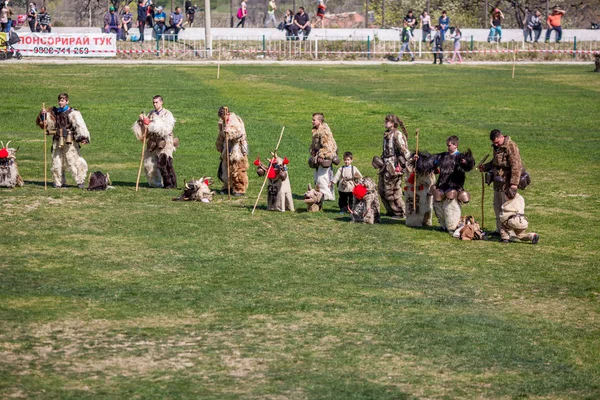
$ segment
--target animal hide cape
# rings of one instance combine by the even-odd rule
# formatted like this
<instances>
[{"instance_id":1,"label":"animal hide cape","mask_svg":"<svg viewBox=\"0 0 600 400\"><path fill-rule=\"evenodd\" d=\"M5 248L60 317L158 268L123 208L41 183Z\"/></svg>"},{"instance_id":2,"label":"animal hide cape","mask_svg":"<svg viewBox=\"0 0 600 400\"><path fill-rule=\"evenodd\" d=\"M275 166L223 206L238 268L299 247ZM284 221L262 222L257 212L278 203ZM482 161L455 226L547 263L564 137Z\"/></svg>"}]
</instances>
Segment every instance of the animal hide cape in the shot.
<instances>
[{"instance_id":1,"label":"animal hide cape","mask_svg":"<svg viewBox=\"0 0 600 400\"><path fill-rule=\"evenodd\" d=\"M354 200L353 207L349 207L352 222L359 222L369 224L380 223L380 204L376 184L370 177L362 177L353 190Z\"/></svg>"},{"instance_id":2,"label":"animal hide cape","mask_svg":"<svg viewBox=\"0 0 600 400\"><path fill-rule=\"evenodd\" d=\"M10 143L10 140L5 147L2 142L2 148L0 148L0 187L13 188L17 186L21 187L25 184L18 172L18 167L16 161L16 154L18 149L8 147Z\"/></svg>"}]
</instances>

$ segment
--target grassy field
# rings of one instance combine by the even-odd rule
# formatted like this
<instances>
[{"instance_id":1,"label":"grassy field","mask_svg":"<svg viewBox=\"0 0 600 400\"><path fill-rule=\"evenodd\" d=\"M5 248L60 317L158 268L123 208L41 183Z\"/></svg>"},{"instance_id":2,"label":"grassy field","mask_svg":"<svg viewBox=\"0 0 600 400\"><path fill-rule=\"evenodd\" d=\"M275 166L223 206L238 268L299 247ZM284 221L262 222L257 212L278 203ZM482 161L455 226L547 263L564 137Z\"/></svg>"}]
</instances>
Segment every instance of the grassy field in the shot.
<instances>
[{"instance_id":1,"label":"grassy field","mask_svg":"<svg viewBox=\"0 0 600 400\"><path fill-rule=\"evenodd\" d=\"M3 102L0 112L0 139L20 147L18 161L26 187L0 191L0 398L345 399L596 399L600 398L600 286L599 237L600 81L590 66L520 66L511 80L511 66L313 67L225 66L218 81L214 67L172 66L84 66L22 65L3 69ZM461 242L432 229L413 229L388 218L373 226L351 224L330 201L321 213L306 213L300 197L313 176L306 163L312 112L324 112L342 152L351 150L362 173L375 177L369 160L381 151L384 114L398 113L411 133L421 129L420 148L435 152L445 151L445 137L459 135L462 149L471 148L478 160L490 151L489 131L497 127L517 142L534 184L524 192L531 229L542 236L539 245ZM216 177L219 156L214 147L218 107L225 104L245 119L252 157L266 157L275 144L283 124L286 128L279 153L291 159L290 175L297 213L267 213L264 198L255 216L249 214L262 182L251 170L248 197L229 201L219 194L211 204L172 202L179 190L134 189L141 146L129 129L141 110L149 111L152 95L160 93L176 118L181 145L174 158L179 181L205 175ZM72 105L82 111L92 135L92 143L81 150L92 170L110 172L116 190L96 193L77 190L69 175L69 190L43 189L43 135L33 122L42 102L54 104L59 91L68 91ZM473 201L463 211L480 219L480 175L473 171L466 182ZM490 189L486 190L486 228L494 228Z\"/></svg>"}]
</instances>

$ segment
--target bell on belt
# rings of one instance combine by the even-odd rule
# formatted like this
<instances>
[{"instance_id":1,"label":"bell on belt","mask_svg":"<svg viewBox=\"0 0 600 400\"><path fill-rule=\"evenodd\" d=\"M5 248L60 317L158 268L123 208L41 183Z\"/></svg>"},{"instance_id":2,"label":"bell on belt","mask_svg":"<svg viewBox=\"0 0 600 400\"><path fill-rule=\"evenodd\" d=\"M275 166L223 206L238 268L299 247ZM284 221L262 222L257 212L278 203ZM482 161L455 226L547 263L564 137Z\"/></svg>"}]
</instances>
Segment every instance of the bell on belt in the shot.
<instances>
[{"instance_id":1,"label":"bell on belt","mask_svg":"<svg viewBox=\"0 0 600 400\"><path fill-rule=\"evenodd\" d=\"M68 133L66 139L66 144L72 144L73 142L73 135L72 133Z\"/></svg>"},{"instance_id":2,"label":"bell on belt","mask_svg":"<svg viewBox=\"0 0 600 400\"><path fill-rule=\"evenodd\" d=\"M63 136L61 134L59 137L58 146L59 148L63 148L65 144L65 140Z\"/></svg>"}]
</instances>

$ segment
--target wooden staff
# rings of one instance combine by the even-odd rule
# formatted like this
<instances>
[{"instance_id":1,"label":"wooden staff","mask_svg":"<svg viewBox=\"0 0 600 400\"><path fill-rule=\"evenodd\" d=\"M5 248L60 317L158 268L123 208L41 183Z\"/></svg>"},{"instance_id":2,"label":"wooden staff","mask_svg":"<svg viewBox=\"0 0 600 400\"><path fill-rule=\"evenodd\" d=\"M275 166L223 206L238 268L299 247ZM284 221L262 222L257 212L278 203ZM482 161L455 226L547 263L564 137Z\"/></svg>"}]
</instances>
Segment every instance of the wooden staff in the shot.
<instances>
[{"instance_id":1,"label":"wooden staff","mask_svg":"<svg viewBox=\"0 0 600 400\"><path fill-rule=\"evenodd\" d=\"M230 171L230 164L229 151L228 134L229 133L225 132L225 137L226 155L227 179L228 179L227 183L228 189L228 200L230 200L231 188L231 183L230 185L231 180Z\"/></svg>"},{"instance_id":2,"label":"wooden staff","mask_svg":"<svg viewBox=\"0 0 600 400\"><path fill-rule=\"evenodd\" d=\"M136 183L136 193L139 189L139 184L143 162L145 149L147 132L148 127L144 124L144 129L143 133L142 146L141 156L139 168ZM144 114L145 116L145 112L141 112Z\"/></svg>"},{"instance_id":3,"label":"wooden staff","mask_svg":"<svg viewBox=\"0 0 600 400\"><path fill-rule=\"evenodd\" d=\"M47 118L47 114L45 108L45 103L43 103L42 108L44 111L43 136L44 134L44 187L46 191L47 189L47 137L46 139L47 133L47 124L46 120Z\"/></svg>"},{"instance_id":4,"label":"wooden staff","mask_svg":"<svg viewBox=\"0 0 600 400\"><path fill-rule=\"evenodd\" d=\"M268 178L268 173L271 167L273 159L276 159L277 155L277 152L282 139L285 127L286 126L283 126L275 149L273 153L273 157L270 159L266 174L265 175L265 180L264 180L255 203L251 214L254 215L257 205Z\"/></svg>"},{"instance_id":5,"label":"wooden staff","mask_svg":"<svg viewBox=\"0 0 600 400\"><path fill-rule=\"evenodd\" d=\"M480 226L482 230L484 226L484 206L485 186L485 174L483 171L479 171L481 172L482 188L481 209L481 215L482 215L481 220L481 224ZM477 167L478 170L485 162L488 158L489 156L489 152L480 162Z\"/></svg>"},{"instance_id":6,"label":"wooden staff","mask_svg":"<svg viewBox=\"0 0 600 400\"><path fill-rule=\"evenodd\" d=\"M218 59L217 77L217 80L219 80L220 76L220 67L221 59L222 45L219 50Z\"/></svg>"},{"instance_id":7,"label":"wooden staff","mask_svg":"<svg viewBox=\"0 0 600 400\"><path fill-rule=\"evenodd\" d=\"M516 46L516 42L513 47L513 62L512 75L513 80L515 76L516 54L517 53Z\"/></svg>"},{"instance_id":8,"label":"wooden staff","mask_svg":"<svg viewBox=\"0 0 600 400\"><path fill-rule=\"evenodd\" d=\"M416 160L415 163L414 172L413 193L413 211L417 212L416 211L416 202L417 182L417 181ZM416 139L416 143L415 154L418 155L419 143L419 128L417 128L416 131L415 135Z\"/></svg>"}]
</instances>

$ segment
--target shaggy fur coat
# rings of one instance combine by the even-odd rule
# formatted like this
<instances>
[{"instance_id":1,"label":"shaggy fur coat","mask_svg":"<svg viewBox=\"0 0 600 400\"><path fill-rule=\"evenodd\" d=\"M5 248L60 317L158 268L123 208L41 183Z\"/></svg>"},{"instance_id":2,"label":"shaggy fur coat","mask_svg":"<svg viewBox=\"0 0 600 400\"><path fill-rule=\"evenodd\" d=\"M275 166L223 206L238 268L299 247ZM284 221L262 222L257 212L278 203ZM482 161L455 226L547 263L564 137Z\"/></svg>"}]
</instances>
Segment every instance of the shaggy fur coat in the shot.
<instances>
[{"instance_id":1,"label":"shaggy fur coat","mask_svg":"<svg viewBox=\"0 0 600 400\"><path fill-rule=\"evenodd\" d=\"M407 184L404 189L405 202L406 206L406 226L415 227L432 226L433 197L430 191L435 182L435 176L432 172L415 174L414 169L409 166L409 170L413 170L407 180ZM415 187L417 191L416 198L416 210L413 203L414 201L414 193ZM416 174L416 184L415 181L415 176Z\"/></svg>"},{"instance_id":2,"label":"shaggy fur coat","mask_svg":"<svg viewBox=\"0 0 600 400\"><path fill-rule=\"evenodd\" d=\"M244 122L240 117L233 113L229 113L226 124L220 119L218 124L219 132L216 142L216 148L221 154L221 159L218 172L218 177L223 183L223 190L227 191L229 179L231 181L231 188L233 192L241 194L245 193L248 187L248 180L247 171L249 166L248 161L248 145ZM229 174L228 176L227 157L227 147L229 150Z\"/></svg>"},{"instance_id":3,"label":"shaggy fur coat","mask_svg":"<svg viewBox=\"0 0 600 400\"><path fill-rule=\"evenodd\" d=\"M22 187L24 184L23 180L18 172L18 167L16 161L16 157L17 149L8 147L10 141L5 147L4 144L0 150L0 187L13 188L16 186Z\"/></svg>"},{"instance_id":4,"label":"shaggy fur coat","mask_svg":"<svg viewBox=\"0 0 600 400\"><path fill-rule=\"evenodd\" d=\"M324 198L323 194L318 186L313 189L309 183L307 191L304 195L304 201L307 206L307 212L316 212L321 210L323 205Z\"/></svg>"},{"instance_id":5,"label":"shaggy fur coat","mask_svg":"<svg viewBox=\"0 0 600 400\"><path fill-rule=\"evenodd\" d=\"M406 161L410 156L407 144L403 135L397 129L394 129L384 132L382 157L383 165L379 170L379 174L378 191L388 215L403 217L405 216L405 207L402 189L402 178L406 165Z\"/></svg>"},{"instance_id":6,"label":"shaggy fur coat","mask_svg":"<svg viewBox=\"0 0 600 400\"><path fill-rule=\"evenodd\" d=\"M57 109L53 107L46 115L47 117L45 121L41 112L36 119L36 124L41 128L46 130L46 135L53 135L53 139L51 148L52 154L52 167L53 183L55 187L61 187L66 184L65 171L65 166L69 169L74 179L79 186L83 185L87 177L88 166L86 161L80 156L80 143L89 143L91 140L89 131L81 114L77 109L70 109L65 126L59 126L62 120ZM66 128L73 132L73 143L65 144L61 147L59 145L60 141L56 131L60 128Z\"/></svg>"},{"instance_id":7,"label":"shaggy fur coat","mask_svg":"<svg viewBox=\"0 0 600 400\"><path fill-rule=\"evenodd\" d=\"M328 124L324 122L317 128L313 128L312 133L312 141L309 150L310 156L314 159L332 160L337 154L337 145ZM325 167L318 165L314 173L314 179L315 185L319 186L321 192L324 196L324 200L331 201L335 201L335 192L331 186L331 183L334 175L331 166Z\"/></svg>"},{"instance_id":8,"label":"shaggy fur coat","mask_svg":"<svg viewBox=\"0 0 600 400\"><path fill-rule=\"evenodd\" d=\"M374 181L369 177L363 177L358 181L357 186L362 185L366 190L366 195L360 199L354 196L354 202L353 207L349 208L349 211L351 215L352 222L359 222L369 224L380 223L380 203L376 185Z\"/></svg>"},{"instance_id":9,"label":"shaggy fur coat","mask_svg":"<svg viewBox=\"0 0 600 400\"><path fill-rule=\"evenodd\" d=\"M182 195L173 199L175 201L199 201L205 203L209 203L212 199L214 192L210 190L209 185L213 184L213 179L210 177L202 177L201 179L188 181L185 185L184 191Z\"/></svg>"},{"instance_id":10,"label":"shaggy fur coat","mask_svg":"<svg viewBox=\"0 0 600 400\"><path fill-rule=\"evenodd\" d=\"M144 153L144 167L149 186L154 187L177 188L177 179L173 164L173 155L176 149L173 133L174 126L176 121L171 112L163 108L160 112L153 111L148 114L148 118L151 123L147 126L146 137L146 147ZM142 121L137 120L133 125L132 129L137 139L141 141L144 140L144 134L145 126Z\"/></svg>"}]
</instances>

